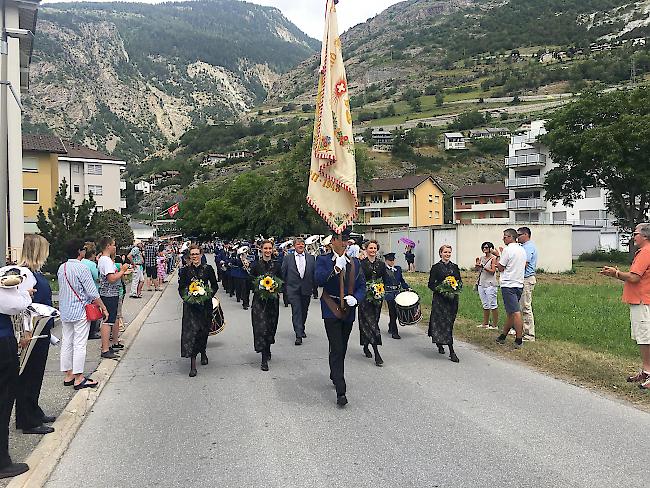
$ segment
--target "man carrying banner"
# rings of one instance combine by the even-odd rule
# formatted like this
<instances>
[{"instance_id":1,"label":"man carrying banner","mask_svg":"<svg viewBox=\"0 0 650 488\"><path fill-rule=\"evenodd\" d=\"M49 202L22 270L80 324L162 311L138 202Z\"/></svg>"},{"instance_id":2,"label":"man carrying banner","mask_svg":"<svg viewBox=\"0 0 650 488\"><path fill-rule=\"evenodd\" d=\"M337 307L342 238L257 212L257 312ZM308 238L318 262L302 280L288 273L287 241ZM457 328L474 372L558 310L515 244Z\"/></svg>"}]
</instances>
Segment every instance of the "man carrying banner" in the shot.
<instances>
[{"instance_id":1,"label":"man carrying banner","mask_svg":"<svg viewBox=\"0 0 650 488\"><path fill-rule=\"evenodd\" d=\"M342 407L348 403L346 395L346 384L344 376L344 363L349 338L355 318L357 304L365 298L366 288L365 277L357 258L351 258L346 255L347 241L349 237L349 231L342 234L333 233L331 242L332 252L323 256L319 256L316 263L315 279L318 285L323 287L321 299L321 309L329 344L329 354L330 378L336 388L337 404Z\"/></svg>"},{"instance_id":2,"label":"man carrying banner","mask_svg":"<svg viewBox=\"0 0 650 488\"><path fill-rule=\"evenodd\" d=\"M309 186L307 201L325 221L332 231L332 252L317 259L315 275L317 283L324 288L321 300L321 307L329 342L330 377L336 388L338 405L342 407L347 404L344 362L349 337L355 317L356 304L365 297L365 279L358 260L345 255L349 234L344 231L356 219L358 202L356 179L356 167L349 94L338 29L335 4L338 0L327 0L324 37L322 45L320 70L313 139Z\"/></svg>"}]
</instances>

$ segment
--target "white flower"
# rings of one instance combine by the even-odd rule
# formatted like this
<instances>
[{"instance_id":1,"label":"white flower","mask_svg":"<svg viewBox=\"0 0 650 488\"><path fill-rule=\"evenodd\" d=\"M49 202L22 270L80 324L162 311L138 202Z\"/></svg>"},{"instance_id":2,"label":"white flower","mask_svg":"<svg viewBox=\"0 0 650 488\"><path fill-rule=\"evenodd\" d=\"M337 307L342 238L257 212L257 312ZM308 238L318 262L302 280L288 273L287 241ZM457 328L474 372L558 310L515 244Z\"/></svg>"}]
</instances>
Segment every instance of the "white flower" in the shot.
<instances>
[{"instance_id":1,"label":"white flower","mask_svg":"<svg viewBox=\"0 0 650 488\"><path fill-rule=\"evenodd\" d=\"M200 288L197 293L201 296L205 295L206 292L204 288Z\"/></svg>"}]
</instances>

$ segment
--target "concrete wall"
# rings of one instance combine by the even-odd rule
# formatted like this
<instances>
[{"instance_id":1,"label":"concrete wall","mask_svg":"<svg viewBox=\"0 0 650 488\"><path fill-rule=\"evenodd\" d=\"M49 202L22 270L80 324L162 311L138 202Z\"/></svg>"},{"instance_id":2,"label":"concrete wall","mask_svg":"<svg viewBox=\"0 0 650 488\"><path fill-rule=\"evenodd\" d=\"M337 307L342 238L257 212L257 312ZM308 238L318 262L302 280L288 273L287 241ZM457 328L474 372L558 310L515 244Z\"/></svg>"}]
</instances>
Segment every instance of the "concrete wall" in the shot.
<instances>
[{"instance_id":1,"label":"concrete wall","mask_svg":"<svg viewBox=\"0 0 650 488\"><path fill-rule=\"evenodd\" d=\"M481 244L485 241L492 241L497 248L503 245L503 231L507 226L497 224L493 225L480 224L482 225L467 225L428 227L405 230L365 232L365 238L378 240L381 246L380 253L395 252L398 265L405 267L404 251L405 245L399 242L400 238L407 237L416 242L415 254L417 271L426 272L439 260L438 249L444 244L450 244L453 249L452 260L462 268L470 269L474 266L475 258L481 254ZM539 253L538 267L550 272L562 272L572 270L572 227L568 225L529 225L533 240L537 246Z\"/></svg>"}]
</instances>

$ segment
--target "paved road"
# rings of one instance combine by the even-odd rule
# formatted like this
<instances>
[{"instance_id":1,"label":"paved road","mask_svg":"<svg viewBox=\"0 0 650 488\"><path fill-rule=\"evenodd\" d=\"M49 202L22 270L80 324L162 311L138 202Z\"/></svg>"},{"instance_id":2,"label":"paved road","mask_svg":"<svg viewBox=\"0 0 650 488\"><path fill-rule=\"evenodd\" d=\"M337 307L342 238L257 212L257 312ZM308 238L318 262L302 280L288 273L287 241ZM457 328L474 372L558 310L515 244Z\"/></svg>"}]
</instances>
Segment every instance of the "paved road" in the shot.
<instances>
[{"instance_id":1,"label":"paved road","mask_svg":"<svg viewBox=\"0 0 650 488\"><path fill-rule=\"evenodd\" d=\"M283 307L270 372L260 372L258 355L253 352L249 314L220 292L228 322L226 331L209 341L210 365L200 368L197 378L188 378L188 360L179 358L180 302L172 286L168 288L66 453L46 486L145 487L223 486L228 487L506 487L648 487L647 465L642 455L650 428L649 414L485 354L468 345L458 344L460 364L454 364L436 352L421 329L402 329L403 341L394 341L384 334L384 368L378 368L361 354L357 331L351 336L347 367L349 405L344 410L335 407L335 393L328 378L327 341L313 300L304 346L294 347L289 311Z\"/></svg>"}]
</instances>

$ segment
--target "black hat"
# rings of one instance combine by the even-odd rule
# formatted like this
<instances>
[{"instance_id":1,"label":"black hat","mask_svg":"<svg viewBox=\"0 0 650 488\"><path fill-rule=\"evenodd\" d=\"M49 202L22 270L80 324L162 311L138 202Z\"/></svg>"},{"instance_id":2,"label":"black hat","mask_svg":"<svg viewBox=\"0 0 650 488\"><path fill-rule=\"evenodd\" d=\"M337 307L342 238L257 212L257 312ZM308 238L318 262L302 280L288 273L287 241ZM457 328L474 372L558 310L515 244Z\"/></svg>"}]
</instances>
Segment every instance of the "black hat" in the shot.
<instances>
[{"instance_id":1,"label":"black hat","mask_svg":"<svg viewBox=\"0 0 650 488\"><path fill-rule=\"evenodd\" d=\"M395 253L391 252L392 253L388 253L384 254L384 259L387 260L391 260L391 261L395 260Z\"/></svg>"},{"instance_id":2,"label":"black hat","mask_svg":"<svg viewBox=\"0 0 650 488\"><path fill-rule=\"evenodd\" d=\"M345 241L349 240L351 235L351 229L347 228L340 233L336 232L337 231L332 231L331 234L333 238L337 238L340 236L341 239Z\"/></svg>"}]
</instances>

